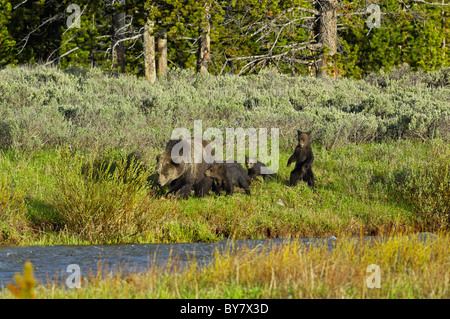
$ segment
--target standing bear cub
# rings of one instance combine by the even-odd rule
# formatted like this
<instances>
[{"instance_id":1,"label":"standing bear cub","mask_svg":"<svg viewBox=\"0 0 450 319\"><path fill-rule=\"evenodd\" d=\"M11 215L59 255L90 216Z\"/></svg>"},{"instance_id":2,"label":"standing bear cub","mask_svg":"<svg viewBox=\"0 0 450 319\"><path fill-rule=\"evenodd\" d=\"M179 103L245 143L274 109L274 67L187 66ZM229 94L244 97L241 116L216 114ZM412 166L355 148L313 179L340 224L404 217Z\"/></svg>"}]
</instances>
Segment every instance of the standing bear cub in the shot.
<instances>
[{"instance_id":1,"label":"standing bear cub","mask_svg":"<svg viewBox=\"0 0 450 319\"><path fill-rule=\"evenodd\" d=\"M247 194L250 195L250 191L249 186L250 181L247 173L241 165L237 163L216 163L209 168L205 171L205 175L213 179L215 185L216 193L220 194L220 191L224 188L227 195L232 195L234 192L234 186L238 186L244 189Z\"/></svg>"},{"instance_id":2,"label":"standing bear cub","mask_svg":"<svg viewBox=\"0 0 450 319\"><path fill-rule=\"evenodd\" d=\"M298 129L298 144L295 149L294 153L289 159L287 164L288 168L292 162L296 162L294 170L290 173L290 186L295 186L298 182L300 180L307 182L310 187L314 188L315 182L315 178L312 169L312 165L314 158L311 146L311 132L303 132Z\"/></svg>"}]
</instances>

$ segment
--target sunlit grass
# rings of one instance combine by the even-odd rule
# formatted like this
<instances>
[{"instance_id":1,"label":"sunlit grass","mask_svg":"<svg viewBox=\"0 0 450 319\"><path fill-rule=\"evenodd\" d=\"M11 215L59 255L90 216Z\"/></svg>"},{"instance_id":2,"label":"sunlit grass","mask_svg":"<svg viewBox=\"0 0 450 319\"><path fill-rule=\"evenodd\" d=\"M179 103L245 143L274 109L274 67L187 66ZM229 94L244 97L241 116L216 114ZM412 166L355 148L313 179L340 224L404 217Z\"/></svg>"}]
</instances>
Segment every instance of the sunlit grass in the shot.
<instances>
[{"instance_id":1,"label":"sunlit grass","mask_svg":"<svg viewBox=\"0 0 450 319\"><path fill-rule=\"evenodd\" d=\"M259 178L251 184L252 195L248 196L239 190L232 196L218 196L212 193L203 198L192 197L185 200L163 195L148 179L155 169L144 161L127 168L122 154L101 154L55 149L37 151L33 153L16 151L5 152L0 155L0 176L2 176L1 201L5 207L16 207L20 213L1 216L18 222L2 222L1 227L4 244L72 244L142 242L209 242L229 238L315 237L390 234L409 231L444 231L448 225L444 209L449 201L448 175L441 174L439 169L447 169L442 159L449 153L448 145L438 139L429 143L403 141L345 146L336 150L327 150L317 144L313 148L315 154L314 171L318 180L315 191L302 182L294 188L286 186L292 168L284 167L291 152L280 150L280 169L275 177L264 182ZM436 176L443 176L439 188L433 189L424 172L429 170ZM426 215L417 203L419 190L426 203ZM440 155L436 155L436 149L441 149ZM435 208L429 205L437 203Z\"/></svg>"},{"instance_id":2,"label":"sunlit grass","mask_svg":"<svg viewBox=\"0 0 450 319\"><path fill-rule=\"evenodd\" d=\"M338 240L334 249L330 250L327 245L307 246L294 242L268 248L251 248L234 251L216 252L213 262L205 266L201 266L193 260L186 268L180 268L175 260L163 267L152 266L147 271L131 274L119 274L103 277L96 275L83 278L81 289L69 289L51 284L39 286L36 290L36 298L415 298L449 298L450 237L447 232L436 237L428 235L396 236L385 237L376 242L364 242L357 238L350 240L344 239ZM367 281L372 272L368 272L368 266L374 264L380 267L380 288L369 288ZM4 298L12 298L11 294L4 290L0 294Z\"/></svg>"}]
</instances>

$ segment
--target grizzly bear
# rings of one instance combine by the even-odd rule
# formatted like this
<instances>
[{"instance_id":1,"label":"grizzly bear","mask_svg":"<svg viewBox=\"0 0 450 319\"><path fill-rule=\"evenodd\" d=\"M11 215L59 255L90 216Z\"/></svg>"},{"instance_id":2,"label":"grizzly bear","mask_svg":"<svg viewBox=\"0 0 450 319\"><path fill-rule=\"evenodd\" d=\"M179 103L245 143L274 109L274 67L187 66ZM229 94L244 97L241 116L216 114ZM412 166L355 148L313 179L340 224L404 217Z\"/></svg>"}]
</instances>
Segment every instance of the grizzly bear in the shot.
<instances>
[{"instance_id":1,"label":"grizzly bear","mask_svg":"<svg viewBox=\"0 0 450 319\"><path fill-rule=\"evenodd\" d=\"M217 163L213 164L210 168L206 170L205 175L208 177L213 178L215 186L216 193L220 194L220 191L224 188L227 195L233 195L234 191L234 185L242 188L245 190L246 194L250 195L249 182L249 178L246 171L244 169L239 163L233 162L235 163Z\"/></svg>"},{"instance_id":2,"label":"grizzly bear","mask_svg":"<svg viewBox=\"0 0 450 319\"><path fill-rule=\"evenodd\" d=\"M157 161L156 172L158 176L157 182L159 186L165 186L169 185L169 192L182 197L189 197L193 189L196 196L204 197L212 187L213 179L205 176L205 172L212 164L202 160L198 164L194 160L194 152L191 151L186 155L182 147L175 157L172 151L175 147L184 146L190 150L194 149L194 139L172 139L166 145L165 152L157 156ZM203 139L201 145L202 157L205 147L210 143Z\"/></svg>"},{"instance_id":3,"label":"grizzly bear","mask_svg":"<svg viewBox=\"0 0 450 319\"><path fill-rule=\"evenodd\" d=\"M268 171L267 166L259 161L253 158L249 158L248 156L245 156L245 164L247 168L248 172L249 180L250 184L255 177L260 175L263 176L264 181L266 181L266 178L269 177L273 176L273 173Z\"/></svg>"},{"instance_id":4,"label":"grizzly bear","mask_svg":"<svg viewBox=\"0 0 450 319\"><path fill-rule=\"evenodd\" d=\"M314 188L315 182L315 178L312 169L312 165L314 158L311 146L311 132L303 132L298 129L298 144L295 149L294 153L289 159L287 164L288 168L292 162L296 162L294 170L291 172L290 177L289 186L295 186L298 182L300 180L307 182L310 187Z\"/></svg>"}]
</instances>

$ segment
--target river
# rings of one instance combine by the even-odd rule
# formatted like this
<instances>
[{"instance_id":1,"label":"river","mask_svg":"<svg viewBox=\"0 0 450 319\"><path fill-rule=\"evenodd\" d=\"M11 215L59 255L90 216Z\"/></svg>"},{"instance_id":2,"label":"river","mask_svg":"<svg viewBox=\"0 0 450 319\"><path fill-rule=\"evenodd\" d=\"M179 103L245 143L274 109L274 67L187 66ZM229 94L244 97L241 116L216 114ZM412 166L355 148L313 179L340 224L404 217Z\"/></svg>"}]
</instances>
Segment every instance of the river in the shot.
<instances>
[{"instance_id":1,"label":"river","mask_svg":"<svg viewBox=\"0 0 450 319\"><path fill-rule=\"evenodd\" d=\"M73 271L68 265L77 265L83 277L91 273L96 274L100 269L105 273L121 271L126 272L135 272L144 271L153 265L163 266L176 259L181 265L185 265L195 259L198 264L202 265L211 261L217 251L223 251L231 248L235 250L262 248L277 245L282 245L295 240L277 239L247 239L234 241L225 240L214 243L186 243L164 244L131 244L109 245L73 245L0 247L0 288L13 281L14 274L22 272L25 261L29 260L33 264L34 274L40 283L45 283L49 280L61 282L70 276ZM327 238L319 238L295 239L304 245L326 244L331 250L336 242L336 237L332 236ZM368 236L362 239L371 241L380 239L382 237ZM424 233L422 238L427 239L436 235Z\"/></svg>"}]
</instances>

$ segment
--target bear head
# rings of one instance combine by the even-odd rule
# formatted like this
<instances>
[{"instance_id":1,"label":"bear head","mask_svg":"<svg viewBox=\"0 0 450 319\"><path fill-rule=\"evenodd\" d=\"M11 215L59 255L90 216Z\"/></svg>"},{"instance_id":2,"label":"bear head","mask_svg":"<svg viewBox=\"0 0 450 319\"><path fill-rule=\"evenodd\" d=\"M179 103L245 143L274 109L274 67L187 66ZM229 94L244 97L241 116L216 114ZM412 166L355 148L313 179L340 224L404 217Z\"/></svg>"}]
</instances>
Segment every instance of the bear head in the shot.
<instances>
[{"instance_id":1,"label":"bear head","mask_svg":"<svg viewBox=\"0 0 450 319\"><path fill-rule=\"evenodd\" d=\"M205 175L208 177L216 179L223 180L225 177L226 173L226 169L224 166L214 165L205 171Z\"/></svg>"},{"instance_id":2,"label":"bear head","mask_svg":"<svg viewBox=\"0 0 450 319\"><path fill-rule=\"evenodd\" d=\"M298 142L300 146L300 148L305 148L309 146L311 141L311 131L309 132L303 132L299 130L297 130L298 134Z\"/></svg>"},{"instance_id":3,"label":"bear head","mask_svg":"<svg viewBox=\"0 0 450 319\"><path fill-rule=\"evenodd\" d=\"M182 163L175 163L172 159L170 155L164 153L157 156L157 161L156 172L158 176L158 181L157 181L160 186L164 186L169 184L174 180L182 176L185 170L185 163L181 162Z\"/></svg>"},{"instance_id":4,"label":"bear head","mask_svg":"<svg viewBox=\"0 0 450 319\"><path fill-rule=\"evenodd\" d=\"M254 158L250 158L247 156L245 156L245 164L247 168L248 169L252 169L255 165L257 162L258 161Z\"/></svg>"}]
</instances>

